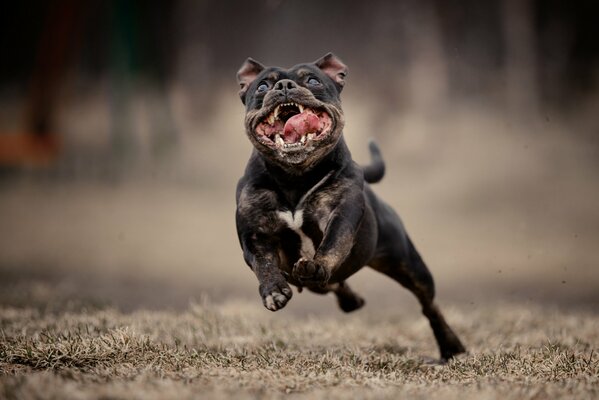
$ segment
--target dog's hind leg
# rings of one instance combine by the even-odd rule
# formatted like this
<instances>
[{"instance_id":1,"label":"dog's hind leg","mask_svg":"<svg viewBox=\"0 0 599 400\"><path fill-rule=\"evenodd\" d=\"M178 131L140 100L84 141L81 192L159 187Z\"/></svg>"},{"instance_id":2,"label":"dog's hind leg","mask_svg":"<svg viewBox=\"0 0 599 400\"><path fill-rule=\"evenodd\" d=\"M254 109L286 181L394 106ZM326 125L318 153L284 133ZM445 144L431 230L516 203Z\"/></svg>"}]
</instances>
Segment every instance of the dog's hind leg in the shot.
<instances>
[{"instance_id":1,"label":"dog's hind leg","mask_svg":"<svg viewBox=\"0 0 599 400\"><path fill-rule=\"evenodd\" d=\"M345 312L351 312L356 310L360 308L365 304L365 300L351 289L344 280L336 285L333 291L336 296L339 307Z\"/></svg>"},{"instance_id":2,"label":"dog's hind leg","mask_svg":"<svg viewBox=\"0 0 599 400\"><path fill-rule=\"evenodd\" d=\"M434 302L435 289L433 279L431 274L407 235L396 232L400 235L396 239L402 238L406 248L401 251L388 251L384 257L374 260L369 264L372 268L392 278L415 294L421 304L423 313L429 321L440 350L442 359L447 360L460 353L465 352L465 348L457 336L448 325L443 315Z\"/></svg>"},{"instance_id":3,"label":"dog's hind leg","mask_svg":"<svg viewBox=\"0 0 599 400\"><path fill-rule=\"evenodd\" d=\"M334 293L337 299L338 304L342 311L348 313L356 310L360 308L365 304L365 300L351 289L345 281L339 282L341 283L330 284L323 288L307 288L311 291L318 294L326 294L330 292Z\"/></svg>"}]
</instances>

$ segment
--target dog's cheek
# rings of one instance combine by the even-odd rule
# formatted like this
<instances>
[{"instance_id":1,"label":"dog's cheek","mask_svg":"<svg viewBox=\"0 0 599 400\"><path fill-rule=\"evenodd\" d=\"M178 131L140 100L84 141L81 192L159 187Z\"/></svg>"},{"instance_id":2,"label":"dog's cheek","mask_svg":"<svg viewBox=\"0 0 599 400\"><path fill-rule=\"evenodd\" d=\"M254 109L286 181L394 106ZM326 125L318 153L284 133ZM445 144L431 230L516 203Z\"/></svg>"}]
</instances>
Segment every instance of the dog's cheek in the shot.
<instances>
[{"instance_id":1,"label":"dog's cheek","mask_svg":"<svg viewBox=\"0 0 599 400\"><path fill-rule=\"evenodd\" d=\"M251 112L251 111L256 109L256 100L255 96L251 95L248 95L248 97L246 97L246 112Z\"/></svg>"},{"instance_id":2,"label":"dog's cheek","mask_svg":"<svg viewBox=\"0 0 599 400\"><path fill-rule=\"evenodd\" d=\"M325 90L322 95L323 99L320 101L322 101L335 106L336 108L340 108L340 99L341 87L332 82L328 82Z\"/></svg>"}]
</instances>

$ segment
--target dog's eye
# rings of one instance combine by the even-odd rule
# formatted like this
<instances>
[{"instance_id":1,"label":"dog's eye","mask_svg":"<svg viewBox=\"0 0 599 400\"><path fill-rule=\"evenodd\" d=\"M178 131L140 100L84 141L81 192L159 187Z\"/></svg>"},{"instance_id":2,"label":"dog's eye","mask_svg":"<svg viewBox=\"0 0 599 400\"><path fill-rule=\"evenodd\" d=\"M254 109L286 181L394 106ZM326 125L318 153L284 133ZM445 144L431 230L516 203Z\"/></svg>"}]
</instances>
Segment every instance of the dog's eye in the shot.
<instances>
[{"instance_id":1,"label":"dog's eye","mask_svg":"<svg viewBox=\"0 0 599 400\"><path fill-rule=\"evenodd\" d=\"M258 93L263 93L267 91L268 89L268 84L264 82L263 82L259 84L257 90Z\"/></svg>"},{"instance_id":2,"label":"dog's eye","mask_svg":"<svg viewBox=\"0 0 599 400\"><path fill-rule=\"evenodd\" d=\"M312 86L316 86L320 85L320 81L316 78L314 77L312 77L308 79L307 84Z\"/></svg>"}]
</instances>

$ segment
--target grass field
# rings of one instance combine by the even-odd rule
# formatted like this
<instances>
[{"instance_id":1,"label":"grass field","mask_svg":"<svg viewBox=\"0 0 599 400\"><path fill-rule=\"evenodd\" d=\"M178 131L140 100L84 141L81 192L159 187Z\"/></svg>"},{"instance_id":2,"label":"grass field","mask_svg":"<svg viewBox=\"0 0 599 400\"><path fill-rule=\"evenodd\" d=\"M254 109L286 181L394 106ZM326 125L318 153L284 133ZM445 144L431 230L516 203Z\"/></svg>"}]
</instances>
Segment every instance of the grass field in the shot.
<instances>
[{"instance_id":1,"label":"grass field","mask_svg":"<svg viewBox=\"0 0 599 400\"><path fill-rule=\"evenodd\" d=\"M139 311L124 313L108 308L69 303L55 310L5 306L0 309L0 398L12 399L61 398L173 398L281 398L290 393L290 398L437 398L516 399L597 398L599 394L599 317L594 313L565 311L528 304L466 305L447 307L447 317L466 343L470 353L445 365L436 363L437 353L430 329L419 314L374 310L358 312L352 315L302 316L271 314L256 303L230 301L219 305L203 300L182 311Z\"/></svg>"}]
</instances>

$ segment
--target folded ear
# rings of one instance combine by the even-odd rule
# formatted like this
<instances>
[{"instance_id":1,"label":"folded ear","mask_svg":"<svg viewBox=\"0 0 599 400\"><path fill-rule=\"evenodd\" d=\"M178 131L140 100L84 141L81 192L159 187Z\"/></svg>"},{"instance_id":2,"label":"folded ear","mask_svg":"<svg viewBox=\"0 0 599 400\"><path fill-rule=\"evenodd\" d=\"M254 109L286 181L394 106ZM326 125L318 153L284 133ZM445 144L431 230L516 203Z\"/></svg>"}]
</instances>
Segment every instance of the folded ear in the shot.
<instances>
[{"instance_id":1,"label":"folded ear","mask_svg":"<svg viewBox=\"0 0 599 400\"><path fill-rule=\"evenodd\" d=\"M247 90L249 86L255 79L260 72L266 68L260 63L251 58L247 58L237 73L237 79L240 86L239 94L243 103L245 104L245 97Z\"/></svg>"},{"instance_id":2,"label":"folded ear","mask_svg":"<svg viewBox=\"0 0 599 400\"><path fill-rule=\"evenodd\" d=\"M334 81L339 85L340 89L344 86L345 82L345 78L347 74L348 70L347 66L336 56L332 53L329 52L321 58L313 63L319 68Z\"/></svg>"}]
</instances>

